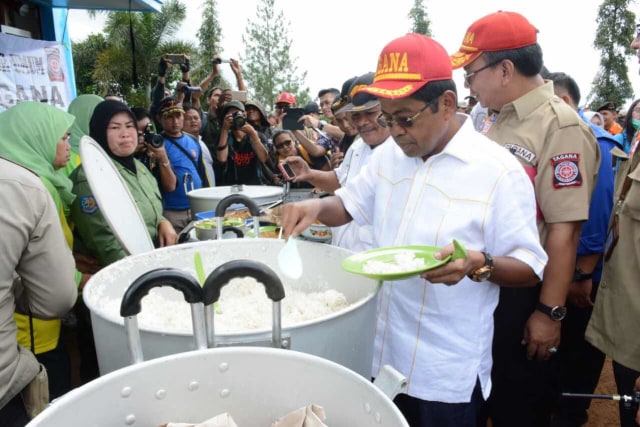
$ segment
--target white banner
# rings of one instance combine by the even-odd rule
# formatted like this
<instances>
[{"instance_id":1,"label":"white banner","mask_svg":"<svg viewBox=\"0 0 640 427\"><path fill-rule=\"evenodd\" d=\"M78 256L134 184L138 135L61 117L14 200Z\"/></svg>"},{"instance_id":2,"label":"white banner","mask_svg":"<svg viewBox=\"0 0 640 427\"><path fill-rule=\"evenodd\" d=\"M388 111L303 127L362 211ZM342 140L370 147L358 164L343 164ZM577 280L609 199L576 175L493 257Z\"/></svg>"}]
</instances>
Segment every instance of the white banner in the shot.
<instances>
[{"instance_id":1,"label":"white banner","mask_svg":"<svg viewBox=\"0 0 640 427\"><path fill-rule=\"evenodd\" d=\"M65 47L57 42L37 40L14 36L0 33L0 112L21 102L30 101L42 102L66 110L69 103L72 99L72 93L69 81L69 72L67 65Z\"/></svg>"}]
</instances>

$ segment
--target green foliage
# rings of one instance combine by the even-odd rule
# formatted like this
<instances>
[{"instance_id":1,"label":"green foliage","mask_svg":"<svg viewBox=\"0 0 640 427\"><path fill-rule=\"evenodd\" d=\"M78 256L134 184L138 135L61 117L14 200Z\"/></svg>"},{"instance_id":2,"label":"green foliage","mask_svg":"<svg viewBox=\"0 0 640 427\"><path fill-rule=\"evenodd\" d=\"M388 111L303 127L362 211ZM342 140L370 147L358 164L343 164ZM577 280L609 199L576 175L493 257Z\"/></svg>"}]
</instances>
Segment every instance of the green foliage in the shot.
<instances>
[{"instance_id":1,"label":"green foliage","mask_svg":"<svg viewBox=\"0 0 640 427\"><path fill-rule=\"evenodd\" d=\"M105 37L101 34L90 34L85 41L77 43L73 43L72 49L73 55L73 64L77 90L79 94L88 94L99 93L99 90L93 79L93 75L96 61L100 53L107 49L108 43Z\"/></svg>"},{"instance_id":2,"label":"green foliage","mask_svg":"<svg viewBox=\"0 0 640 427\"><path fill-rule=\"evenodd\" d=\"M275 99L280 92L285 91L293 93L296 97L298 105L303 105L306 99L311 100L308 87L302 88L307 72L300 73L295 64L296 58L291 58L290 51L292 42L288 30L290 23L286 22L282 11L276 11L275 0L260 0L258 6L255 20L250 20L247 24L246 33L242 38L245 48L243 63L244 74L252 97L260 101L267 110L272 110Z\"/></svg>"},{"instance_id":3,"label":"green foliage","mask_svg":"<svg viewBox=\"0 0 640 427\"><path fill-rule=\"evenodd\" d=\"M590 108L594 108L606 101L612 101L621 106L628 100L634 97L633 91L627 73L626 57L634 53L629 46L635 35L635 14L628 9L632 0L604 0L599 7L597 21L598 26L594 46L601 53L601 57L599 70L592 83L591 92L588 99Z\"/></svg>"},{"instance_id":4,"label":"green foliage","mask_svg":"<svg viewBox=\"0 0 640 427\"><path fill-rule=\"evenodd\" d=\"M411 32L426 35L431 37L432 35L430 27L431 23L427 16L426 8L423 3L423 0L414 0L414 4L408 15L412 23L410 30Z\"/></svg>"},{"instance_id":5,"label":"green foliage","mask_svg":"<svg viewBox=\"0 0 640 427\"><path fill-rule=\"evenodd\" d=\"M108 12L104 30L108 47L97 51L92 74L93 83L97 92L103 95L110 90L117 90L130 105L148 106L151 86L157 73L157 64L161 56L166 53L182 53L189 54L196 49L188 43L176 40L176 34L186 15L185 6L178 0L169 0L164 3L160 13L122 12ZM135 87L132 72L132 51L129 26L130 20L133 26L136 67L140 86ZM179 70L173 70L166 76L169 88L180 77ZM87 93L82 89L88 86L78 86L78 93ZM74 45L74 57L76 54L76 45Z\"/></svg>"}]
</instances>

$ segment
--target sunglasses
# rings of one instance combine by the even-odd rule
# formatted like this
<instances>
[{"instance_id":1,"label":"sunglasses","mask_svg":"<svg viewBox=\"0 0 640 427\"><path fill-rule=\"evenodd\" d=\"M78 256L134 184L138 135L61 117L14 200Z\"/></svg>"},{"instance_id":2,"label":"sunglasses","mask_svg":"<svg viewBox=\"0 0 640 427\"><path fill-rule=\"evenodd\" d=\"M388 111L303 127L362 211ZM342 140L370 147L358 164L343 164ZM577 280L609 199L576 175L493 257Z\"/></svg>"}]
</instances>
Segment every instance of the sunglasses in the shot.
<instances>
[{"instance_id":1,"label":"sunglasses","mask_svg":"<svg viewBox=\"0 0 640 427\"><path fill-rule=\"evenodd\" d=\"M274 107L278 110L284 110L289 108L289 104L278 104Z\"/></svg>"},{"instance_id":2,"label":"sunglasses","mask_svg":"<svg viewBox=\"0 0 640 427\"><path fill-rule=\"evenodd\" d=\"M292 144L292 140L288 140L281 142L282 143L275 144L276 149L282 149L282 148L290 146Z\"/></svg>"},{"instance_id":3,"label":"sunglasses","mask_svg":"<svg viewBox=\"0 0 640 427\"><path fill-rule=\"evenodd\" d=\"M476 74L484 70L494 66L501 62L503 60L497 60L486 65L468 74L464 74L463 78L468 87L469 86L471 85L473 78Z\"/></svg>"},{"instance_id":4,"label":"sunglasses","mask_svg":"<svg viewBox=\"0 0 640 427\"><path fill-rule=\"evenodd\" d=\"M384 128L391 128L394 124L398 126L403 129L411 128L415 119L423 113L427 108L439 100L439 96L431 100L426 103L417 113L412 116L408 117L403 117L393 118L392 116L382 113L378 116L376 120L379 125Z\"/></svg>"}]
</instances>

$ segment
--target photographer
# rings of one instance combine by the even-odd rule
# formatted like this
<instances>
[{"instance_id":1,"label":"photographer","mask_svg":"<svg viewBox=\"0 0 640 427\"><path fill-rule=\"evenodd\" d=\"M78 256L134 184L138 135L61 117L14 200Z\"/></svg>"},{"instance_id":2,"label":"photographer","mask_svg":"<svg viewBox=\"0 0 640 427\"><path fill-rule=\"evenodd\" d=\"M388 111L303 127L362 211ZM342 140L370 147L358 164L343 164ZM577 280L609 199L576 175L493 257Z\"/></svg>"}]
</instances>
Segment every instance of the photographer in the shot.
<instances>
[{"instance_id":1,"label":"photographer","mask_svg":"<svg viewBox=\"0 0 640 427\"><path fill-rule=\"evenodd\" d=\"M238 101L231 101L222 106L222 129L217 148L217 159L219 163L220 185L245 184L263 184L262 170L261 165L268 161L269 157L266 147L267 139L264 134L255 130L253 126L246 121L244 105Z\"/></svg>"},{"instance_id":2,"label":"photographer","mask_svg":"<svg viewBox=\"0 0 640 427\"><path fill-rule=\"evenodd\" d=\"M140 107L133 107L131 109L136 117L136 125L138 133L138 145L134 153L134 157L142 163L158 178L160 177L160 165L168 163L168 157L164 148L164 142L163 137L154 132L151 114L147 109ZM172 171L170 174L165 174L166 186L175 186L176 178Z\"/></svg>"}]
</instances>

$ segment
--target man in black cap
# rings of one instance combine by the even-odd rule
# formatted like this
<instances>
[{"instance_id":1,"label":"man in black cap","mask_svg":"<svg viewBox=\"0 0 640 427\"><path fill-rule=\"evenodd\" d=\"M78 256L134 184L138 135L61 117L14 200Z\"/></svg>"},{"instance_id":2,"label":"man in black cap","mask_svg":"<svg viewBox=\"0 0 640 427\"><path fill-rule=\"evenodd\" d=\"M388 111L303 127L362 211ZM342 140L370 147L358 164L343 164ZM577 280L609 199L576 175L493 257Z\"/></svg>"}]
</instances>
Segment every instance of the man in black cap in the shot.
<instances>
[{"instance_id":1,"label":"man in black cap","mask_svg":"<svg viewBox=\"0 0 640 427\"><path fill-rule=\"evenodd\" d=\"M624 130L617 122L618 114L616 106L614 102L607 101L597 109L597 112L601 114L604 119L604 127L610 134L615 135L620 133Z\"/></svg>"}]
</instances>

